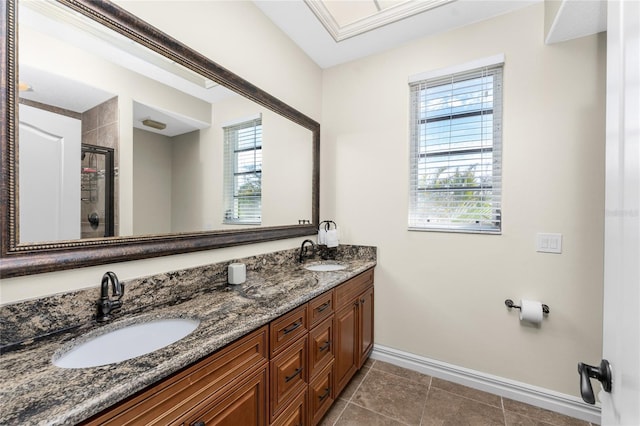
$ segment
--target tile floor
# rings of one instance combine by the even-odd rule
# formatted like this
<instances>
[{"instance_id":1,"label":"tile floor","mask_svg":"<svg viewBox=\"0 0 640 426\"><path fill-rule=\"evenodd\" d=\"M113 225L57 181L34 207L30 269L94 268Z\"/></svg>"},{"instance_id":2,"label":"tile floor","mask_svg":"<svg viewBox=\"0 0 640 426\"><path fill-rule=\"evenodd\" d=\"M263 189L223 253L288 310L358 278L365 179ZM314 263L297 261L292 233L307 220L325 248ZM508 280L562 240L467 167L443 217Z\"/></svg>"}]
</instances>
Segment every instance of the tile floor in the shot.
<instances>
[{"instance_id":1,"label":"tile floor","mask_svg":"<svg viewBox=\"0 0 640 426\"><path fill-rule=\"evenodd\" d=\"M512 400L425 375L380 361L370 359L344 390L321 422L322 426L344 426L348 425L383 426L407 425L442 426L589 426L590 423Z\"/></svg>"}]
</instances>

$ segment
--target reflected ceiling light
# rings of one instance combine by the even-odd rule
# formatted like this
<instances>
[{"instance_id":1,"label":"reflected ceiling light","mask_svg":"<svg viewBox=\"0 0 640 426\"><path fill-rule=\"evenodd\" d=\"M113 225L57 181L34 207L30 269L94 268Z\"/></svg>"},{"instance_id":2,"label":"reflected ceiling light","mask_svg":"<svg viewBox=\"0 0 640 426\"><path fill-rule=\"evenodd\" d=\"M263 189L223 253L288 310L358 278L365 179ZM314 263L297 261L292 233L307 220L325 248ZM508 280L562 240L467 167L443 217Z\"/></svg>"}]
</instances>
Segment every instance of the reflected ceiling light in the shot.
<instances>
[{"instance_id":1,"label":"reflected ceiling light","mask_svg":"<svg viewBox=\"0 0 640 426\"><path fill-rule=\"evenodd\" d=\"M168 126L164 123L147 118L147 119L142 120L142 124L148 127L154 128L159 130L163 130Z\"/></svg>"}]
</instances>

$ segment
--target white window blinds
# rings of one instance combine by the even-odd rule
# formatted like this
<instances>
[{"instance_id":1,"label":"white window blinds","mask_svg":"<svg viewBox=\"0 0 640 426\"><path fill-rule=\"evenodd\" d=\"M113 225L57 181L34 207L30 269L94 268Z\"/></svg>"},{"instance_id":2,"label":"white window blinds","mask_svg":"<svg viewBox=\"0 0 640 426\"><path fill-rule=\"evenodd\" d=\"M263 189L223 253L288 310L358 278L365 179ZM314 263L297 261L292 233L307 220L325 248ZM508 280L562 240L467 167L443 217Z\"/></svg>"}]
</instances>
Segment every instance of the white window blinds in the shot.
<instances>
[{"instance_id":1,"label":"white window blinds","mask_svg":"<svg viewBox=\"0 0 640 426\"><path fill-rule=\"evenodd\" d=\"M411 140L410 161L410 191L409 230L423 230L495 233L501 232L501 198L502 64L498 64L410 83L411 102L410 135Z\"/></svg>"},{"instance_id":2,"label":"white window blinds","mask_svg":"<svg viewBox=\"0 0 640 426\"><path fill-rule=\"evenodd\" d=\"M262 136L261 118L256 118L242 123L228 126L223 128L224 132L225 153L224 176L224 223L261 224L261 218Z\"/></svg>"}]
</instances>

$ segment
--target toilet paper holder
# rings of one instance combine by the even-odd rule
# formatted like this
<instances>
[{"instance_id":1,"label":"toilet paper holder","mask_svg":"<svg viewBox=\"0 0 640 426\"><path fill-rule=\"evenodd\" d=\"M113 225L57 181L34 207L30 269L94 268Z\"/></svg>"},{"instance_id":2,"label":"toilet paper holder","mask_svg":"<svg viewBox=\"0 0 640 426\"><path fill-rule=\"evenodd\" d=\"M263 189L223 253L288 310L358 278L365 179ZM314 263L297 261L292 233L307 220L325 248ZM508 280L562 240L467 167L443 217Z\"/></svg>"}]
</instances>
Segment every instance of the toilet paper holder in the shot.
<instances>
[{"instance_id":1,"label":"toilet paper holder","mask_svg":"<svg viewBox=\"0 0 640 426\"><path fill-rule=\"evenodd\" d=\"M521 306L515 305L515 303L510 299L506 299L504 303L508 308L512 308L521 309ZM542 304L542 309L544 314L549 314L550 312L549 306L545 304Z\"/></svg>"}]
</instances>

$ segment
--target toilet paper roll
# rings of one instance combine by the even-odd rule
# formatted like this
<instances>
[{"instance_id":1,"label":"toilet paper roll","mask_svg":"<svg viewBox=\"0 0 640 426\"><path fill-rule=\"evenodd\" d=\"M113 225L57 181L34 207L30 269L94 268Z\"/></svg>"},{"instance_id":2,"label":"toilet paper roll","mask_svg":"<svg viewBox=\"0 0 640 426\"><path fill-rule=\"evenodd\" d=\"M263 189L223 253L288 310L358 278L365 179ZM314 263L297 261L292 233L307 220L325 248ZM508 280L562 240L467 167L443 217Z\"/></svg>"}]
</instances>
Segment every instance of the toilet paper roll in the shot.
<instances>
[{"instance_id":1,"label":"toilet paper roll","mask_svg":"<svg viewBox=\"0 0 640 426\"><path fill-rule=\"evenodd\" d=\"M525 300L521 300L520 303L521 308L520 313L520 320L529 322L535 324L540 324L543 318L543 314L542 303L539 301Z\"/></svg>"}]
</instances>

